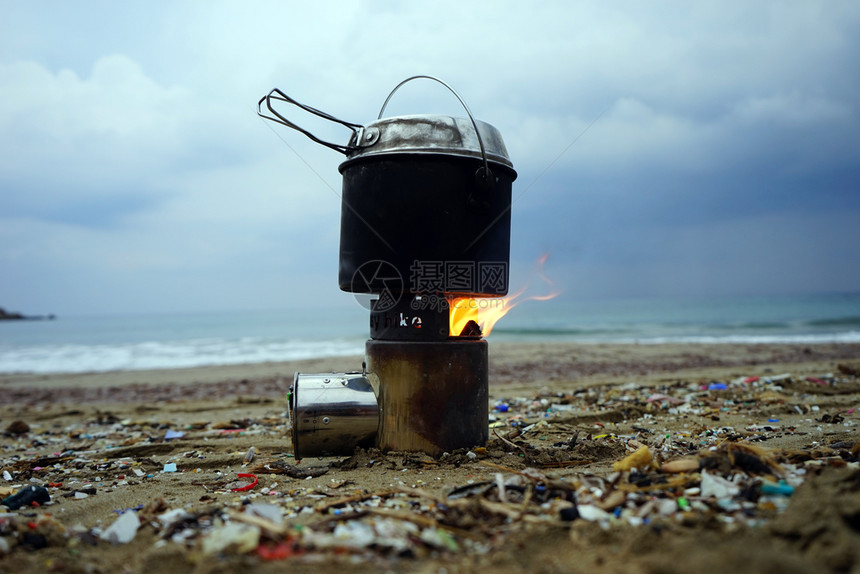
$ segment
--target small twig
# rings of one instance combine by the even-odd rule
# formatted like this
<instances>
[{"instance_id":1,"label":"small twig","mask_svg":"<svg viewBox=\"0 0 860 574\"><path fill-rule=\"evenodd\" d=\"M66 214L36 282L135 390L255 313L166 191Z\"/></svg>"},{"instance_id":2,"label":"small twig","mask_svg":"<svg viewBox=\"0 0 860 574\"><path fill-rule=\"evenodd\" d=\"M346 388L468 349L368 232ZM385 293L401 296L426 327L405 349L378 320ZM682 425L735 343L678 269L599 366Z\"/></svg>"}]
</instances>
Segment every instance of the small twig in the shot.
<instances>
[{"instance_id":1,"label":"small twig","mask_svg":"<svg viewBox=\"0 0 860 574\"><path fill-rule=\"evenodd\" d=\"M518 449L528 460L528 457L524 448L506 439L497 433L495 429L493 429L494 435L500 440L507 445L513 448Z\"/></svg>"}]
</instances>

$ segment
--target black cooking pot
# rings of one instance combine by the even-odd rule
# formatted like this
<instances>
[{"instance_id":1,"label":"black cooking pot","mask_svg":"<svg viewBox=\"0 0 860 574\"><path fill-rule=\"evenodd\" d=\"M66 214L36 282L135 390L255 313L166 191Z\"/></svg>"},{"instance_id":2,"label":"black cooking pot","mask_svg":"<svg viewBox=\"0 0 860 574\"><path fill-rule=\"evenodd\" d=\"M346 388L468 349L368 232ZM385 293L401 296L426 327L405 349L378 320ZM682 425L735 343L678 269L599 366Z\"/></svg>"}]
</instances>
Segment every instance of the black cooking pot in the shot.
<instances>
[{"instance_id":1,"label":"black cooking pot","mask_svg":"<svg viewBox=\"0 0 860 574\"><path fill-rule=\"evenodd\" d=\"M475 120L462 99L443 81L427 76L415 76L400 83L387 97L376 121L364 126L343 121L299 103L275 89L258 103L258 114L298 130L319 143L345 154L347 158L338 168L343 176L339 284L343 291L398 297L401 293L499 296L507 294L510 250L511 187L516 175L499 131L491 125ZM386 105L401 85L419 77L443 83L458 99L467 111L468 119L434 115L413 115L382 118ZM323 141L285 118L273 108L275 102L288 102L316 115L344 125L354 132L347 146ZM259 111L264 101L271 116Z\"/></svg>"}]
</instances>

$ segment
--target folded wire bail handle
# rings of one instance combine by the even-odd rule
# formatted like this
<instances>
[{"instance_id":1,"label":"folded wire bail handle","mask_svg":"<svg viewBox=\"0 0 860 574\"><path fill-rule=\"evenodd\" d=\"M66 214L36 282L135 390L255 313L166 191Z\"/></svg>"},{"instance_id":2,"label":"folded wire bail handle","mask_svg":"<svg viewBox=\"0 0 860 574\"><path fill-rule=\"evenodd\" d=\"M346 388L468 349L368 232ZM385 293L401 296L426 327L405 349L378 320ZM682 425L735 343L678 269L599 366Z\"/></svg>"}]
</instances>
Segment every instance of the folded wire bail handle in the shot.
<instances>
[{"instance_id":1,"label":"folded wire bail handle","mask_svg":"<svg viewBox=\"0 0 860 574\"><path fill-rule=\"evenodd\" d=\"M262 118L279 123L300 132L315 142L346 155L357 147L351 143L359 141L359 130L363 129L363 125L347 122L331 115L304 104L303 105L276 88L258 101L257 113ZM299 126L274 109L273 101L284 102L294 105L309 113L344 126L352 131L352 135L347 146L322 140L307 130ZM264 112L262 108L264 102L270 116Z\"/></svg>"},{"instance_id":2,"label":"folded wire bail handle","mask_svg":"<svg viewBox=\"0 0 860 574\"><path fill-rule=\"evenodd\" d=\"M386 108L390 100L396 91L406 83L416 79L427 79L437 82L445 87L456 97L467 113L475 131L480 148L483 160L483 173L479 170L476 176L485 183L489 183L491 181L491 172L489 169L487 156L483 140L475 120L468 106L456 91L452 87L442 80L433 76L425 75L417 75L408 78L399 83L390 93L384 102L380 110L377 120L381 119Z\"/></svg>"}]
</instances>

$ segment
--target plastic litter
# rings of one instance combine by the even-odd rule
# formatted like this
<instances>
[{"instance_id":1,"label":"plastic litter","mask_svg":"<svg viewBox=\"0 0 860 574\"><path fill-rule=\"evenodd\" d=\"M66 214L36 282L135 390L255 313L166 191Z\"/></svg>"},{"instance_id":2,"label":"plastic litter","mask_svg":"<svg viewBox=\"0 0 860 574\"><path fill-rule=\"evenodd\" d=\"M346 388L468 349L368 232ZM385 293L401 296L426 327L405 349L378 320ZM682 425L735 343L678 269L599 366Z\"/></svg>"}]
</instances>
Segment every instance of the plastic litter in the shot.
<instances>
[{"instance_id":1,"label":"plastic litter","mask_svg":"<svg viewBox=\"0 0 860 574\"><path fill-rule=\"evenodd\" d=\"M177 467L176 463L165 463L163 468L163 472L172 473L177 472Z\"/></svg>"},{"instance_id":2,"label":"plastic litter","mask_svg":"<svg viewBox=\"0 0 860 574\"><path fill-rule=\"evenodd\" d=\"M203 539L202 548L204 554L209 555L217 553L226 553L230 552L240 554L252 551L258 547L260 540L261 530L258 526L235 522L230 522L214 529L210 534Z\"/></svg>"},{"instance_id":3,"label":"plastic litter","mask_svg":"<svg viewBox=\"0 0 860 574\"><path fill-rule=\"evenodd\" d=\"M736 484L717 475L702 471L701 478L701 490L700 495L704 498L713 497L719 499L734 497L738 494L740 489Z\"/></svg>"},{"instance_id":4,"label":"plastic litter","mask_svg":"<svg viewBox=\"0 0 860 574\"><path fill-rule=\"evenodd\" d=\"M119 509L114 509L113 512L119 515L120 515L130 510L133 511L137 511L141 510L144 506L145 505L141 504L134 507Z\"/></svg>"},{"instance_id":5,"label":"plastic litter","mask_svg":"<svg viewBox=\"0 0 860 574\"><path fill-rule=\"evenodd\" d=\"M257 503L253 503L245 506L245 513L260 517L273 523L279 526L283 524L283 514L281 508L273 504Z\"/></svg>"},{"instance_id":6,"label":"plastic litter","mask_svg":"<svg viewBox=\"0 0 860 574\"><path fill-rule=\"evenodd\" d=\"M789 496L793 495L795 490L794 487L782 481L779 483L773 483L768 481L764 481L761 486L761 494L774 495Z\"/></svg>"},{"instance_id":7,"label":"plastic litter","mask_svg":"<svg viewBox=\"0 0 860 574\"><path fill-rule=\"evenodd\" d=\"M429 545L455 552L459 551L459 545L454 537L446 531L440 528L427 528L421 532L420 537L421 541Z\"/></svg>"},{"instance_id":8,"label":"plastic litter","mask_svg":"<svg viewBox=\"0 0 860 574\"><path fill-rule=\"evenodd\" d=\"M133 510L129 510L121 515L101 534L101 538L115 544L124 544L132 541L135 537L140 524L138 516Z\"/></svg>"},{"instance_id":9,"label":"plastic litter","mask_svg":"<svg viewBox=\"0 0 860 574\"><path fill-rule=\"evenodd\" d=\"M241 492L250 490L255 487L258 483L258 479L256 475L249 473L238 473L236 477L243 478L252 478L254 482L242 486L238 486L231 488L231 491L237 492Z\"/></svg>"},{"instance_id":10,"label":"plastic litter","mask_svg":"<svg viewBox=\"0 0 860 574\"><path fill-rule=\"evenodd\" d=\"M372 526L363 522L351 521L337 524L331 537L323 544L327 544L331 546L340 546L350 548L363 548L373 543L376 536L376 534Z\"/></svg>"},{"instance_id":11,"label":"plastic litter","mask_svg":"<svg viewBox=\"0 0 860 574\"><path fill-rule=\"evenodd\" d=\"M161 525L165 527L171 526L173 524L186 519L192 518L192 515L182 508L178 508L169 510L158 515L157 518Z\"/></svg>"},{"instance_id":12,"label":"plastic litter","mask_svg":"<svg viewBox=\"0 0 860 574\"><path fill-rule=\"evenodd\" d=\"M309 564L333 552L365 565L381 557L477 556L507 544L511 535L527 535L533 529L571 527L573 536L618 526L694 527L707 520L707 528L761 527L791 504L807 500L809 491L794 492L808 478L857 468L860 445L854 434L831 426L809 434L813 419L841 416L846 424L855 423L853 382L827 380L827 389L798 376L779 388L768 379L748 381L735 374L723 393L705 393L709 381L680 381L657 386L607 385L563 393L538 391L533 395L490 402L509 405L508 413L494 412L491 419L516 431L492 436L486 446L453 451L438 457L365 451L348 464L320 461L318 468L295 464L289 453L257 452L251 466L231 483L217 464L161 479L170 503L157 499L139 509L137 527L124 506L133 504L167 455L177 462L197 458L199 445L163 444L166 433L153 434L149 425L136 429L134 419L100 423L85 421L73 428L74 440L54 429L6 439L18 443L2 462L1 498L12 495L18 484L46 485L54 497L85 498L89 494L114 492L115 498L73 501L38 512L23 505L18 513L0 511L0 552L23 553L47 546L64 549L70 559L90 551L88 545L133 541L135 552L168 546L197 560L202 553L243 553L242 564L308 554ZM216 433L210 422L201 424L220 445L211 450L235 463L248 447ZM360 466L387 476L375 487L353 482L349 470ZM281 435L282 418L271 422L237 421L248 435L268 425L267 433ZM105 503L117 506L119 517L99 527ZM170 488L194 486L194 496L173 498ZM81 522L62 522L63 532L46 527L49 516ZM465 471L448 487L446 470L456 467ZM834 388L842 392L826 399L811 393ZM779 426L756 423L769 417L784 417ZM795 424L806 438L791 438ZM312 480L330 471L335 479ZM51 446L28 446L37 439ZM134 535L145 524L146 534Z\"/></svg>"},{"instance_id":13,"label":"plastic litter","mask_svg":"<svg viewBox=\"0 0 860 574\"><path fill-rule=\"evenodd\" d=\"M262 559L268 561L277 560L281 560L300 553L300 551L296 551L294 543L290 540L284 542L280 542L274 545L262 544L256 548L257 555Z\"/></svg>"},{"instance_id":14,"label":"plastic litter","mask_svg":"<svg viewBox=\"0 0 860 574\"><path fill-rule=\"evenodd\" d=\"M608 520L613 517L613 515L593 505L580 505L577 509L580 518L591 522L595 521Z\"/></svg>"},{"instance_id":15,"label":"plastic litter","mask_svg":"<svg viewBox=\"0 0 860 574\"><path fill-rule=\"evenodd\" d=\"M50 502L51 498L49 493L45 487L29 485L21 489L16 493L0 501L0 505L5 506L11 510L17 510L24 506L30 506L34 504L42 504Z\"/></svg>"}]
</instances>

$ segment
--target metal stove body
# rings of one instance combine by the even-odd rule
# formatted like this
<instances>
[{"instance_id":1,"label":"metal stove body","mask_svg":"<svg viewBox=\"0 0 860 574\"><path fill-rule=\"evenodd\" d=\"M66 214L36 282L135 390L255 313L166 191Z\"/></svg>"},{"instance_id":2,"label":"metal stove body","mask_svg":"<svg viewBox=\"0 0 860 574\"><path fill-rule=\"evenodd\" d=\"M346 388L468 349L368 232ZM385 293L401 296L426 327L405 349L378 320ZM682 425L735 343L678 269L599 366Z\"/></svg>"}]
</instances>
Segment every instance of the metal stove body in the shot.
<instances>
[{"instance_id":1,"label":"metal stove body","mask_svg":"<svg viewBox=\"0 0 860 574\"><path fill-rule=\"evenodd\" d=\"M485 444L488 438L488 346L475 322L456 333L450 333L450 304L459 297L479 300L507 295L510 251L511 191L516 175L499 132L493 126L475 120L462 99L447 84L429 76L415 76L394 87L375 121L365 126L343 121L304 105L275 89L258 102L259 115L300 131L317 142L345 154L346 160L338 166L343 178L340 248L339 286L344 291L372 296L370 308L370 337L362 370L351 373L296 373L289 397L295 457L351 454L356 446L374 446L384 450L421 451L432 454ZM422 77L445 85L462 104L469 118L429 115L382 117L389 100L404 83ZM353 132L346 146L323 141L286 118L277 108L286 103L345 126Z\"/></svg>"}]
</instances>

